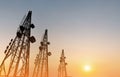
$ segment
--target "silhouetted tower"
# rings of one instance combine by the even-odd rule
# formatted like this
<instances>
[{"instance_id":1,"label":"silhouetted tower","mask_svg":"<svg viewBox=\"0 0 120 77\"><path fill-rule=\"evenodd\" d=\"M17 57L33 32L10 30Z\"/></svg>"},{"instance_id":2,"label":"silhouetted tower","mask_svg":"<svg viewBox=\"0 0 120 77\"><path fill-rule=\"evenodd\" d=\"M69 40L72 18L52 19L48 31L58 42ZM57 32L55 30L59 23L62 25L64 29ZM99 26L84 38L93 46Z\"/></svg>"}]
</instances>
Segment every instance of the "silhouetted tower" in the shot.
<instances>
[{"instance_id":1,"label":"silhouetted tower","mask_svg":"<svg viewBox=\"0 0 120 77\"><path fill-rule=\"evenodd\" d=\"M34 37L32 36L31 35L31 28L32 28L36 27L32 24L31 23L31 19L32 11L29 11L28 13L23 19L17 31L16 36L15 38L11 40L11 41L7 47L4 53L5 53L5 56L0 66L0 77L2 76L7 77L28 77L29 75L29 65L30 49L30 42L33 43L36 41Z\"/></svg>"},{"instance_id":2,"label":"silhouetted tower","mask_svg":"<svg viewBox=\"0 0 120 77\"><path fill-rule=\"evenodd\" d=\"M58 77L67 77L67 72L66 67L67 63L65 62L65 58L66 58L64 54L64 50L62 50L62 53L60 59L60 63L58 69Z\"/></svg>"},{"instance_id":3,"label":"silhouetted tower","mask_svg":"<svg viewBox=\"0 0 120 77\"><path fill-rule=\"evenodd\" d=\"M51 52L48 52L48 44L49 46L50 42L48 42L48 35L47 30L46 28L45 33L42 40L40 44L41 44L39 48L39 52L36 57L35 61L35 65L33 73L33 76L31 77L48 77L49 75L48 71L49 73L48 66L48 56L52 55L51 54Z\"/></svg>"}]
</instances>

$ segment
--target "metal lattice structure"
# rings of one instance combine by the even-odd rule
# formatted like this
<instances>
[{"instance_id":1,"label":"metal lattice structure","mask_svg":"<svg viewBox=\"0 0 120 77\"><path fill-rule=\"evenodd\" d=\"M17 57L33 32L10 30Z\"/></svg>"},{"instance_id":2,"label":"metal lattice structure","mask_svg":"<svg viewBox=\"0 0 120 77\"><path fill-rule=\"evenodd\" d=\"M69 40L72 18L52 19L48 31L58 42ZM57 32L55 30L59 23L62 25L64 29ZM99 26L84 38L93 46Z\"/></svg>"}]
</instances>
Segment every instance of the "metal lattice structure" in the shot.
<instances>
[{"instance_id":1,"label":"metal lattice structure","mask_svg":"<svg viewBox=\"0 0 120 77\"><path fill-rule=\"evenodd\" d=\"M58 77L68 77L67 74L66 65L68 64L65 62L65 58L66 58L64 54L64 50L63 49L61 55L60 59L60 63L58 69Z\"/></svg>"},{"instance_id":2,"label":"metal lattice structure","mask_svg":"<svg viewBox=\"0 0 120 77\"><path fill-rule=\"evenodd\" d=\"M0 66L0 77L29 77L29 65L30 49L30 42L33 43L36 41L34 37L32 36L31 35L31 28L32 28L36 27L32 24L31 25L31 21L32 11L29 11L27 15L26 15L22 21L22 23L20 24L16 34L16 37L13 39L11 41L7 47L4 53L5 53L5 56Z\"/></svg>"},{"instance_id":3,"label":"metal lattice structure","mask_svg":"<svg viewBox=\"0 0 120 77\"><path fill-rule=\"evenodd\" d=\"M35 61L35 65L33 73L33 76L31 77L49 77L48 63L48 56L52 55L51 54L51 52L48 52L48 46L50 43L48 41L48 35L47 31L48 31L46 28L45 33L42 40L40 44L41 44L39 48L39 52L36 57Z\"/></svg>"}]
</instances>

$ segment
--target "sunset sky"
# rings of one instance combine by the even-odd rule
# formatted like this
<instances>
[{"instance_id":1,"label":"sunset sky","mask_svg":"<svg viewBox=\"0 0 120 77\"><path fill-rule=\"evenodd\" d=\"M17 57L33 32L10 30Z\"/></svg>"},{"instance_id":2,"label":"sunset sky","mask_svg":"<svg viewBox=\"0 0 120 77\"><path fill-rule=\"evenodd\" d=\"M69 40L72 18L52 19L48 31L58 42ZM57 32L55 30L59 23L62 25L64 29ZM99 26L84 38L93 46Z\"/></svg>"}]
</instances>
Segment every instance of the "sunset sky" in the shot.
<instances>
[{"instance_id":1,"label":"sunset sky","mask_svg":"<svg viewBox=\"0 0 120 77\"><path fill-rule=\"evenodd\" d=\"M0 57L0 64L2 61L4 56L4 51L9 43L11 38L13 38L16 36L16 32L23 17L29 10L32 10L32 23L34 23L36 27L32 30L32 34L30 34L35 36L37 41L33 44L31 44L30 65L30 73L32 73L33 72L34 62L35 57L39 50L38 47L40 46L40 42L44 33L44 29L48 29L49 40L51 44L49 46L49 50L52 54L49 58L49 65L50 77L57 77L57 73L61 51L62 51L63 48L65 50L66 62L68 63L67 68L67 70L68 76L77 77L120 77L120 0L1 0L0 3ZM85 67L86 65L90 66L90 70L86 72Z\"/></svg>"}]
</instances>

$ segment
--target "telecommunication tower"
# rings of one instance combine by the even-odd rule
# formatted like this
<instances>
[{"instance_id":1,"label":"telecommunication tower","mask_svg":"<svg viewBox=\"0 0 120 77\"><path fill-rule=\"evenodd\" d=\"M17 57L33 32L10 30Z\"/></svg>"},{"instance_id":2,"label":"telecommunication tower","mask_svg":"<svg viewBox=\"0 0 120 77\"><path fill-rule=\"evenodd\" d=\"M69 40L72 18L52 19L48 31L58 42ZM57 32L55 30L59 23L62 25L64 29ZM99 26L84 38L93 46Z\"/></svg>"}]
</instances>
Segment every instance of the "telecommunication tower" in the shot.
<instances>
[{"instance_id":1,"label":"telecommunication tower","mask_svg":"<svg viewBox=\"0 0 120 77\"><path fill-rule=\"evenodd\" d=\"M29 11L28 13L23 19L17 31L16 36L13 40L12 38L9 44L6 48L5 53L4 51L5 55L5 56L0 66L0 77L29 77L29 66L30 50L30 42L33 43L36 41L34 37L35 36L31 36L31 28L34 28L35 27L31 22L32 11Z\"/></svg>"},{"instance_id":2,"label":"telecommunication tower","mask_svg":"<svg viewBox=\"0 0 120 77\"><path fill-rule=\"evenodd\" d=\"M46 28L45 33L41 42L40 43L39 52L36 57L35 61L35 65L33 73L33 76L31 77L49 77L48 63L48 56L52 55L51 54L51 52L48 52L48 44L49 46L50 42L48 42L48 32L47 34L48 30Z\"/></svg>"},{"instance_id":3,"label":"telecommunication tower","mask_svg":"<svg viewBox=\"0 0 120 77\"><path fill-rule=\"evenodd\" d=\"M65 58L66 58L64 54L64 50L63 49L61 55L60 59L60 63L58 69L58 77L68 77L67 74L66 65L68 64L65 62Z\"/></svg>"}]
</instances>

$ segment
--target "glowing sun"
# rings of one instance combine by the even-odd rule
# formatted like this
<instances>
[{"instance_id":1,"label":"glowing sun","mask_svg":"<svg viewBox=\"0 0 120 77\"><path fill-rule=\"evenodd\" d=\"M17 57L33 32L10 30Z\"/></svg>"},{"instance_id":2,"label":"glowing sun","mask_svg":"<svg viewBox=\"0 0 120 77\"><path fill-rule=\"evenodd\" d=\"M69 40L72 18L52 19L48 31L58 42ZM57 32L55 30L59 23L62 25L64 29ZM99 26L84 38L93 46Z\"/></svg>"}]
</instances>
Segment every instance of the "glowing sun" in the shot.
<instances>
[{"instance_id":1,"label":"glowing sun","mask_svg":"<svg viewBox=\"0 0 120 77\"><path fill-rule=\"evenodd\" d=\"M89 72L91 70L91 66L89 65L85 65L84 67L84 71Z\"/></svg>"}]
</instances>

